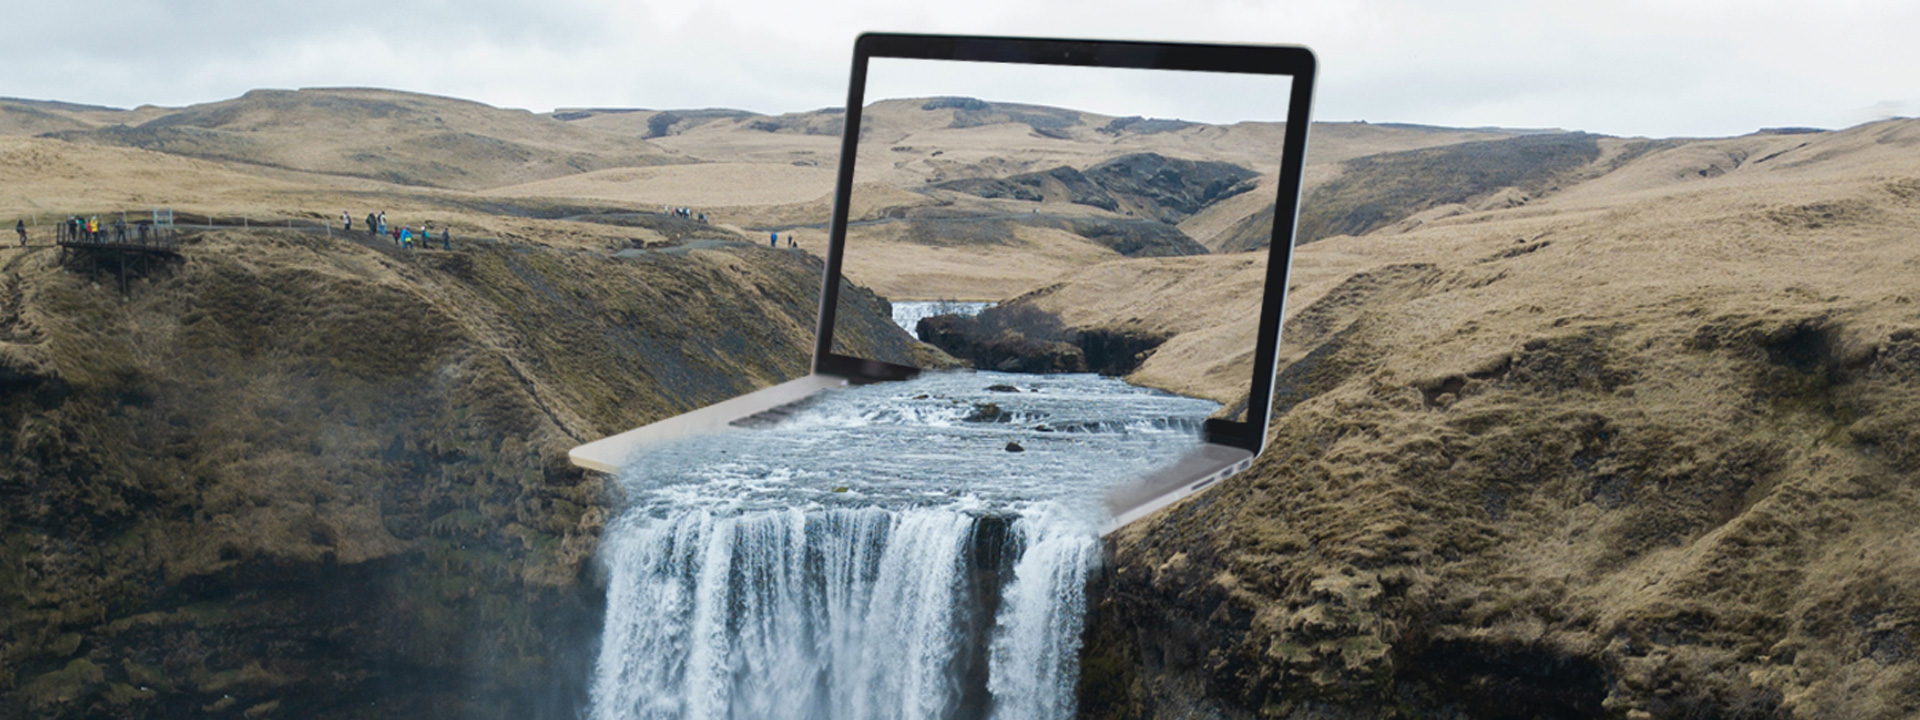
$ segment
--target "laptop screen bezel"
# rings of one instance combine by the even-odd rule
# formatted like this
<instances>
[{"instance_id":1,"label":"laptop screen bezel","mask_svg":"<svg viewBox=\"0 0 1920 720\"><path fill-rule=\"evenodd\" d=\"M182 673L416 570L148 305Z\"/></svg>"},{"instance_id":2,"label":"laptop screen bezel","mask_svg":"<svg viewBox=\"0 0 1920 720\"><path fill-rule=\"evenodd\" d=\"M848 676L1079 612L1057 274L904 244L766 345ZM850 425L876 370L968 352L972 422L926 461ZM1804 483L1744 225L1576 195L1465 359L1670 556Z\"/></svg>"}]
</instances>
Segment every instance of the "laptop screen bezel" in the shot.
<instances>
[{"instance_id":1,"label":"laptop screen bezel","mask_svg":"<svg viewBox=\"0 0 1920 720\"><path fill-rule=\"evenodd\" d=\"M900 380L918 375L920 369L832 352L834 323L842 266L868 64L873 57L1215 72L1290 76L1291 83L1266 278L1245 421L1208 419L1204 428L1206 441L1260 452L1264 443L1272 399L1274 372L1290 268L1310 110L1317 61L1309 49L1296 46L1236 45L868 33L856 40L822 290L813 371L861 382Z\"/></svg>"}]
</instances>

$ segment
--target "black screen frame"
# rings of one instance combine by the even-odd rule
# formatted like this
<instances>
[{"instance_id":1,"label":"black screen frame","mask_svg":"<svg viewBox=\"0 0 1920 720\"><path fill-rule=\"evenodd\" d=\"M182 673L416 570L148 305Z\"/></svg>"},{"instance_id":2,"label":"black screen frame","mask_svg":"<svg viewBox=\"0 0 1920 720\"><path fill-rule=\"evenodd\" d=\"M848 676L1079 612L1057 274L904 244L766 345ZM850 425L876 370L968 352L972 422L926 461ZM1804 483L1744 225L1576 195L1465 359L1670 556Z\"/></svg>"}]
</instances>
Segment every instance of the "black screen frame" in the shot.
<instances>
[{"instance_id":1,"label":"black screen frame","mask_svg":"<svg viewBox=\"0 0 1920 720\"><path fill-rule=\"evenodd\" d=\"M1245 421L1210 419L1204 424L1205 441L1261 452L1272 403L1274 375L1292 256L1317 59L1309 49L1300 46L1178 43L876 33L865 33L856 40L820 304L813 372L842 377L856 383L910 379L920 369L832 352L834 327L857 151L868 63L873 57L1215 72L1290 76L1292 80L1283 143L1273 227Z\"/></svg>"}]
</instances>

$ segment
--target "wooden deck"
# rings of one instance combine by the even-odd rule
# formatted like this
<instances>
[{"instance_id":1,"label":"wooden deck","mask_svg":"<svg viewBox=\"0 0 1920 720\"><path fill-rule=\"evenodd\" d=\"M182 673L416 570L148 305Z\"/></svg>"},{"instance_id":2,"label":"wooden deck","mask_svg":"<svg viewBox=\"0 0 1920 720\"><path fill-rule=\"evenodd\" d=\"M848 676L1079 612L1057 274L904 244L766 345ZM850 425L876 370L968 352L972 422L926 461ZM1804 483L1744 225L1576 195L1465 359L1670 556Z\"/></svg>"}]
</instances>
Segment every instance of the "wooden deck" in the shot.
<instances>
[{"instance_id":1,"label":"wooden deck","mask_svg":"<svg viewBox=\"0 0 1920 720\"><path fill-rule=\"evenodd\" d=\"M60 255L59 262L70 270L83 271L90 275L96 275L104 270L116 276L121 295L129 292L129 274L139 277L149 276L156 268L163 268L181 259L178 237L174 233L151 234L143 242L136 233L130 233L127 240L105 239L97 241L85 239L57 241Z\"/></svg>"}]
</instances>

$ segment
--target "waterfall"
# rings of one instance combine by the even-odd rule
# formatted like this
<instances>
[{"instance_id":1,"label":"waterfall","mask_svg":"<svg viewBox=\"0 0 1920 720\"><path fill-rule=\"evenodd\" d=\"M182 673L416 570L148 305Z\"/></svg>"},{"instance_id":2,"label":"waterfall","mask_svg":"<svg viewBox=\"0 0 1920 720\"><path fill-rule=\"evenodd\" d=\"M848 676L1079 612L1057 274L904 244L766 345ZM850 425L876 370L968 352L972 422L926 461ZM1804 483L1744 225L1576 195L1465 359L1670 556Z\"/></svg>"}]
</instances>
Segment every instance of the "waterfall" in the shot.
<instances>
[{"instance_id":1,"label":"waterfall","mask_svg":"<svg viewBox=\"0 0 1920 720\"><path fill-rule=\"evenodd\" d=\"M964 706L965 661L983 598L1000 600L988 651L992 717L1001 720L1063 718L1071 716L1084 582L1098 555L1098 538L1085 530L1026 516L1012 522L1017 559L1000 587L977 588L973 570L984 559L978 538L982 519L951 508L904 510L767 511L728 518L697 510L662 518L631 518L608 531L608 613L594 688L592 717L599 720L743 718L845 720L927 720L980 714Z\"/></svg>"},{"instance_id":2,"label":"waterfall","mask_svg":"<svg viewBox=\"0 0 1920 720\"><path fill-rule=\"evenodd\" d=\"M689 443L658 454L622 477L634 502L606 531L600 556L607 579L607 613L592 689L590 717L597 720L1063 720L1073 715L1085 582L1100 559L1098 489L1196 444L1190 427L1218 405L1134 388L1108 378L1019 379L1031 392L967 394L1006 381L974 375L854 389L804 412L786 432L741 433ZM1067 433L957 419L983 397L1036 418L1111 431ZM1000 448L1010 436L1035 447L1012 455ZM1114 415L1172 418L1172 422L1120 422Z\"/></svg>"},{"instance_id":3,"label":"waterfall","mask_svg":"<svg viewBox=\"0 0 1920 720\"><path fill-rule=\"evenodd\" d=\"M892 318L895 323L909 334L917 336L917 325L920 320L937 315L953 314L971 317L977 315L983 310L996 304L992 302L962 301L947 301L892 301Z\"/></svg>"},{"instance_id":4,"label":"waterfall","mask_svg":"<svg viewBox=\"0 0 1920 720\"><path fill-rule=\"evenodd\" d=\"M1086 599L1084 594L1087 575L1099 560L1100 545L1097 536L1072 523L1061 523L1051 512L1039 511L1020 518L1013 525L1026 549L1020 554L1010 585L1002 595L1002 608L993 643L989 688L995 700L994 720L1028 720L1073 717L1078 660Z\"/></svg>"}]
</instances>

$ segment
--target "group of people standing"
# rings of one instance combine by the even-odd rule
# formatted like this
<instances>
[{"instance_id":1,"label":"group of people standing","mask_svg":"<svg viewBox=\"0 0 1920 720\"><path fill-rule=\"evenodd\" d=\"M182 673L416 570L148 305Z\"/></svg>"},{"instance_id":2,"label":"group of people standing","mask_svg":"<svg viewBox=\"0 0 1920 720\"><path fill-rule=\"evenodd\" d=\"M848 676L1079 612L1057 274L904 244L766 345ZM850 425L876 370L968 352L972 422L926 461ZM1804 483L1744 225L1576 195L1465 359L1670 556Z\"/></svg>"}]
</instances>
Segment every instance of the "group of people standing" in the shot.
<instances>
[{"instance_id":1,"label":"group of people standing","mask_svg":"<svg viewBox=\"0 0 1920 720\"><path fill-rule=\"evenodd\" d=\"M84 219L77 216L70 217L57 225L58 240L62 242L119 243L129 243L129 225L124 218L118 218L104 226L96 215ZM151 231L151 221L141 220L133 227L137 228L137 241L144 244L148 241ZM23 219L16 222L16 230L23 248L28 238Z\"/></svg>"},{"instance_id":2,"label":"group of people standing","mask_svg":"<svg viewBox=\"0 0 1920 720\"><path fill-rule=\"evenodd\" d=\"M663 206L663 213L668 214L681 219L696 220L705 225L708 221L708 216L704 213L696 213L691 208L681 207L673 207Z\"/></svg>"},{"instance_id":3,"label":"group of people standing","mask_svg":"<svg viewBox=\"0 0 1920 720\"><path fill-rule=\"evenodd\" d=\"M394 244L405 249L411 249L421 246L430 246L436 235L433 221L426 221L416 234L412 226L389 225L384 210L377 213L369 213L365 219L366 232L373 237L388 236ZM443 250L451 250L452 231L450 226L437 231ZM347 232L352 232L353 220L349 212L342 211L343 226Z\"/></svg>"}]
</instances>

